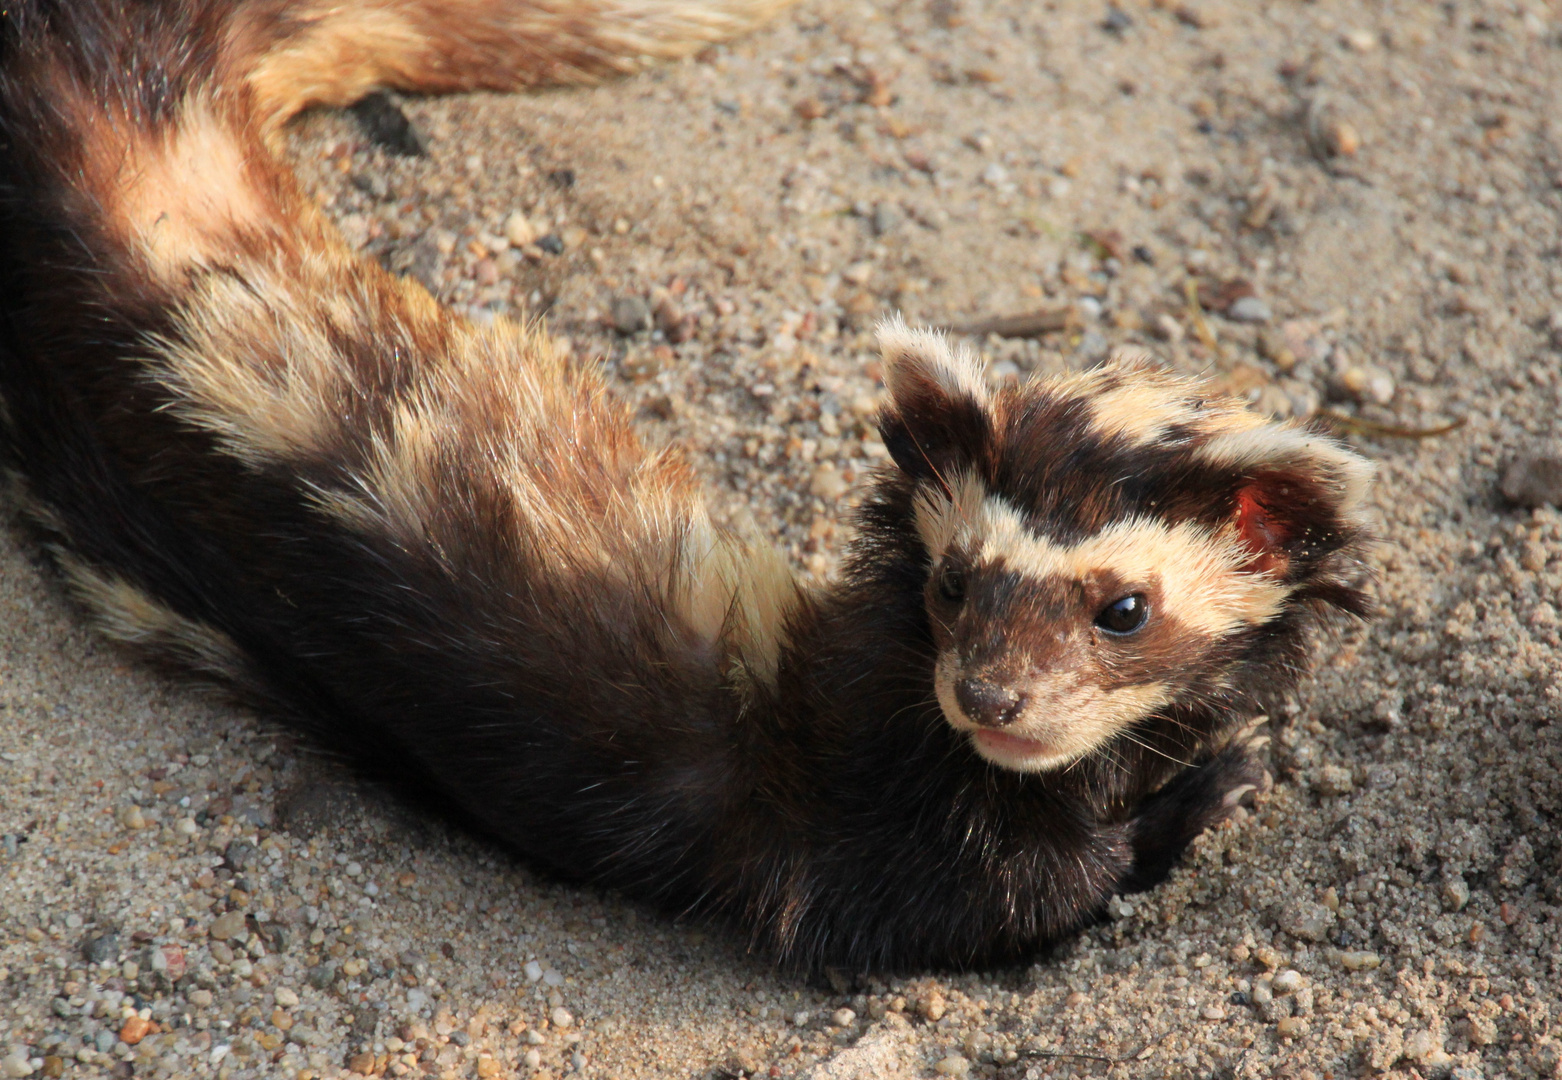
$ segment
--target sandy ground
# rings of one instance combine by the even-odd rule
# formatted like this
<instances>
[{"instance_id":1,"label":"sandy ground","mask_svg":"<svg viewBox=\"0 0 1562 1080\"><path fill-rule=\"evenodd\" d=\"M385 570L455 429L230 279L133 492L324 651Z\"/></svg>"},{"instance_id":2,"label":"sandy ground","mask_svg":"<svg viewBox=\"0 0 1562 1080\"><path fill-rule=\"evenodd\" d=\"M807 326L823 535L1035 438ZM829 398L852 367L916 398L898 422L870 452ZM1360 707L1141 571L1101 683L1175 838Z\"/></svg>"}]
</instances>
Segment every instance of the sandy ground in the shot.
<instances>
[{"instance_id":1,"label":"sandy ground","mask_svg":"<svg viewBox=\"0 0 1562 1080\"><path fill-rule=\"evenodd\" d=\"M752 514L810 574L829 572L856 477L883 455L865 422L877 393L869 327L882 312L956 327L1028 312L1062 313L1063 329L1032 340L976 337L999 378L1079 366L1122 344L1142 344L1178 368L1209 372L1278 414L1328 409L1356 421L1352 440L1380 465L1382 617L1322 648L1318 677L1275 731L1275 792L1246 820L1207 837L1167 886L1113 905L1113 918L1042 962L1009 970L810 982L779 976L727 934L657 916L613 896L557 884L369 789L252 716L142 666L93 637L20 529L0 534L0 1067L3 1076L401 1076L770 1077L1562 1076L1562 889L1559 884L1562 515L1508 506L1497 490L1505 460L1544 448L1556 425L1562 305L1562 10L1542 2L1304 2L927 0L837 3L814 0L748 40L603 88L408 103L432 156L390 160L346 116L309 117L293 143L300 169L353 241L477 316L543 314L582 359L600 355L654 437L686 440L735 515ZM1463 419L1460 429L1420 439L1364 434L1362 421L1424 429Z\"/></svg>"}]
</instances>

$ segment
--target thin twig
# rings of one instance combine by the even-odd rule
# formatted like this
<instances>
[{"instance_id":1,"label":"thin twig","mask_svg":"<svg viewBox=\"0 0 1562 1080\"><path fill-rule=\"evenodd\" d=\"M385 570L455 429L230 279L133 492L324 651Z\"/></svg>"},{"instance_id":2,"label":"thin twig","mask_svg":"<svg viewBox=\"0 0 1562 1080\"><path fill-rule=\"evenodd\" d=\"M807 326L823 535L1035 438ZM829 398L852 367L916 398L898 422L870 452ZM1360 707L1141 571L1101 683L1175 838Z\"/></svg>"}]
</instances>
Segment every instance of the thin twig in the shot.
<instances>
[{"instance_id":1,"label":"thin twig","mask_svg":"<svg viewBox=\"0 0 1562 1080\"><path fill-rule=\"evenodd\" d=\"M1314 411L1313 416L1332 424L1345 431L1358 434L1375 435L1398 438L1417 439L1431 438L1443 435L1463 427L1468 419L1461 417L1439 427L1424 429L1419 429L1383 423L1347 415L1324 409Z\"/></svg>"},{"instance_id":2,"label":"thin twig","mask_svg":"<svg viewBox=\"0 0 1562 1080\"><path fill-rule=\"evenodd\" d=\"M1200 340L1216 357L1224 357L1224 353L1205 318L1203 309L1198 297L1198 285L1196 279L1190 277L1184 285L1189 317Z\"/></svg>"},{"instance_id":3,"label":"thin twig","mask_svg":"<svg viewBox=\"0 0 1562 1080\"><path fill-rule=\"evenodd\" d=\"M1061 1059L1089 1060L1109 1064L1115 1064L1124 1063L1125 1059L1120 1059L1094 1054L1076 1052L1048 1051L1029 1049L1021 1051L1021 1056Z\"/></svg>"},{"instance_id":4,"label":"thin twig","mask_svg":"<svg viewBox=\"0 0 1562 1080\"><path fill-rule=\"evenodd\" d=\"M993 317L947 328L953 333L981 337L991 334L1006 338L1034 338L1069 329L1076 321L1075 312L1070 308L1040 310L1016 315Z\"/></svg>"}]
</instances>

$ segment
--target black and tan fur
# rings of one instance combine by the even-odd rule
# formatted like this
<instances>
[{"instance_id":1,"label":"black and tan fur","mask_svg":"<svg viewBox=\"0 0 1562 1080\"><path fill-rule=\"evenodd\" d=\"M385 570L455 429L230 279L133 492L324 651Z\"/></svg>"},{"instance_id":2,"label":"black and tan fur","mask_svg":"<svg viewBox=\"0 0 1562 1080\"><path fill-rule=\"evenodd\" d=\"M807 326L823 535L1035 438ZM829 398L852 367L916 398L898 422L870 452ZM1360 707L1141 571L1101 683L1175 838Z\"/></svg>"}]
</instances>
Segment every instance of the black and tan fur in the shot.
<instances>
[{"instance_id":1,"label":"black and tan fur","mask_svg":"<svg viewBox=\"0 0 1562 1080\"><path fill-rule=\"evenodd\" d=\"M751 929L755 943L793 966L962 965L1026 952L1079 926L1114 892L1151 885L1262 771L1230 734L1296 683L1320 612L1364 607L1352 580L1363 536L1364 463L1322 436L1262 419L1141 362L990 392L976 363L935 337L888 326L883 337L891 399L881 428L896 465L873 478L841 579L826 589L806 588L765 544L714 525L682 454L643 448L599 376L563 366L542 333L503 321L478 329L442 311L421 288L349 253L272 153L281 123L309 104L347 104L376 86L441 91L596 77L739 31L780 5L774 0L25 0L0 7L0 376L6 449L75 589L110 634L225 680L327 744L442 798L499 841L560 872ZM1137 634L1109 638L1093 624L1101 605L1127 592L1148 597L1151 618Z\"/></svg>"}]
</instances>

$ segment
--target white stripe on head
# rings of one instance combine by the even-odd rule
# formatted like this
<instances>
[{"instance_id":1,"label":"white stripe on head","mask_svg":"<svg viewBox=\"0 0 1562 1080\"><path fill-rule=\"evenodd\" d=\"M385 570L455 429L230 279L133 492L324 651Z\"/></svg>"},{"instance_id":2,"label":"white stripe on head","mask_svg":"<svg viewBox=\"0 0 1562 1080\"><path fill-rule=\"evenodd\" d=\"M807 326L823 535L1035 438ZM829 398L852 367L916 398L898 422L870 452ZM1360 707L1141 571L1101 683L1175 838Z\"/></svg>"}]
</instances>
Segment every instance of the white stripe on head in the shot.
<instances>
[{"instance_id":1,"label":"white stripe on head","mask_svg":"<svg viewBox=\"0 0 1562 1080\"><path fill-rule=\"evenodd\" d=\"M1063 545L1032 532L1016 509L1003 498L985 493L978 480L963 477L956 485L952 501L930 487L924 487L915 504L917 529L935 560L956 543L968 548L976 564L997 564L1036 581L1082 581L1107 572L1127 584L1156 582L1164 610L1191 629L1214 637L1243 626L1261 624L1278 614L1291 590L1272 575L1247 571L1252 556L1230 527L1214 528L1192 521L1171 524L1143 515L1114 523L1074 545Z\"/></svg>"}]
</instances>

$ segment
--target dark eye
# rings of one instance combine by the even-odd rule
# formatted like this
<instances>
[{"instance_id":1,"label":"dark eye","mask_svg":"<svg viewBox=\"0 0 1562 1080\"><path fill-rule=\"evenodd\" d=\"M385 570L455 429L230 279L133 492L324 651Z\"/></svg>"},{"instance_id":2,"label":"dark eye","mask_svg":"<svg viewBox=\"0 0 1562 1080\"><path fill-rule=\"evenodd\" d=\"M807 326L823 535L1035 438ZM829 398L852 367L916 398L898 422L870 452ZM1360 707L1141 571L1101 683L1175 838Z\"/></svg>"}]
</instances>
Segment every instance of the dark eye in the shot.
<instances>
[{"instance_id":1,"label":"dark eye","mask_svg":"<svg viewBox=\"0 0 1562 1080\"><path fill-rule=\"evenodd\" d=\"M954 565L946 563L940 573L938 581L938 591L943 598L953 603L960 603L965 598L965 578L961 569Z\"/></svg>"},{"instance_id":2,"label":"dark eye","mask_svg":"<svg viewBox=\"0 0 1562 1080\"><path fill-rule=\"evenodd\" d=\"M1095 620L1096 626L1113 634L1125 635L1133 633L1143 627L1148 618L1148 604L1144 594L1131 594L1115 600L1100 611Z\"/></svg>"}]
</instances>

